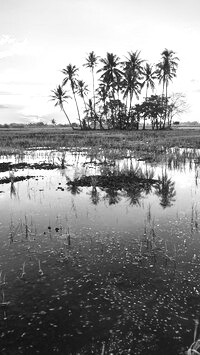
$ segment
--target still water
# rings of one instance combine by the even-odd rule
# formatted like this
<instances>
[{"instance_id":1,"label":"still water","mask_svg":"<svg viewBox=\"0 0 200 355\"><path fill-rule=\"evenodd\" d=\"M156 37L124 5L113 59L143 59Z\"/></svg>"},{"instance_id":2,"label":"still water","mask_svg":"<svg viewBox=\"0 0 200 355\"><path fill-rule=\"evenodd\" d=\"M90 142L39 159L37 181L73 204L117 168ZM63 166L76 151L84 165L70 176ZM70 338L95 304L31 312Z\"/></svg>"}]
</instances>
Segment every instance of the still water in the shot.
<instances>
[{"instance_id":1,"label":"still water","mask_svg":"<svg viewBox=\"0 0 200 355\"><path fill-rule=\"evenodd\" d=\"M103 154L98 158L85 152L51 151L47 150L28 151L19 156L0 156L0 303L1 354L162 354L184 354L193 341L194 325L199 316L200 305L199 228L200 193L199 182L199 151L172 149L159 162L148 160L137 160L128 153L129 158L117 160L111 157L107 159ZM109 179L120 175L120 184L109 185ZM92 176L91 184L84 184L81 178ZM136 183L128 178L130 173L140 178Z\"/></svg>"}]
</instances>

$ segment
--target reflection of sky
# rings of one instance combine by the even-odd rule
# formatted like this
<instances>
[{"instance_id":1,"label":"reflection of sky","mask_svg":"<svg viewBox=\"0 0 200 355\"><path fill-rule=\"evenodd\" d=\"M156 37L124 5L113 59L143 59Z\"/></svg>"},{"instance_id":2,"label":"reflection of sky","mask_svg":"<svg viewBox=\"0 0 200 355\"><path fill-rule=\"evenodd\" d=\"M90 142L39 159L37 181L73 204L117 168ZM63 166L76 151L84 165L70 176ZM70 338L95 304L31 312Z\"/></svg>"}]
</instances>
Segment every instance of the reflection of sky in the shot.
<instances>
[{"instance_id":1,"label":"reflection of sky","mask_svg":"<svg viewBox=\"0 0 200 355\"><path fill-rule=\"evenodd\" d=\"M42 230L45 230L50 223L55 224L58 218L63 227L68 227L75 232L79 231L83 228L91 228L94 230L104 230L130 231L141 230L147 222L147 217L150 211L151 219L151 223L162 225L168 224L180 217L190 218L192 206L194 205L197 212L199 207L199 191L198 186L195 181L195 170L190 167L186 164L183 170L166 170L169 178L175 183L176 196L175 196L171 206L164 209L160 206L160 196L157 196L153 193L154 189L148 195L142 194L142 198L137 205L131 205L126 196L119 190L118 203L109 206L109 199L105 191L97 188L100 198L98 205L92 205L91 195L92 187L86 188L80 187L80 194L73 195L67 188L67 178L73 179L75 172L77 176L81 173L90 174L98 173L99 167L92 165L92 163L86 164L84 155L72 155L67 151L65 159L67 165L65 169L55 169L50 171L26 169L14 172L15 175L32 175L37 176L37 179L31 179L27 181L18 182L14 183L14 194L11 190L10 184L0 184L0 190L4 192L0 194L0 207L1 223L3 223L8 227L12 217L16 222L18 219L24 220L25 216ZM58 155L56 152L38 151L35 154L25 155L22 159L30 164L34 162L50 162L59 163L62 156L62 151ZM132 167L138 166L143 170L148 168L153 169L150 165L132 160ZM165 168L158 166L154 168L154 178L161 176ZM16 163L15 157L2 157L0 162L11 161ZM123 168L131 163L126 160L118 162L120 167ZM7 175L7 173L1 173L1 177ZM62 187L64 191L57 188Z\"/></svg>"}]
</instances>

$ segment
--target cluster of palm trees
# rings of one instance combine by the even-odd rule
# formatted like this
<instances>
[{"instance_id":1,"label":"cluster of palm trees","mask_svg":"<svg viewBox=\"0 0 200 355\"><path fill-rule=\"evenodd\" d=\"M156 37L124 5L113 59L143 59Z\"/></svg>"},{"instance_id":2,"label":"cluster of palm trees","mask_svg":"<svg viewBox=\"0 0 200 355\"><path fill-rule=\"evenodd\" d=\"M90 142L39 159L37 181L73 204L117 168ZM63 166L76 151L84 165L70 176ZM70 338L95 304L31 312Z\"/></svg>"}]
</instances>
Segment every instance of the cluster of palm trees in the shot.
<instances>
[{"instance_id":1,"label":"cluster of palm trees","mask_svg":"<svg viewBox=\"0 0 200 355\"><path fill-rule=\"evenodd\" d=\"M107 53L105 58L98 57L93 51L89 53L83 66L91 71L92 81L92 93L89 92L88 86L84 81L79 79L78 74L79 70L75 65L69 64L61 71L64 75L62 84L52 91L51 99L55 101L55 106L59 106L64 113L70 126L75 129L64 107L64 103L71 98L65 88L68 84L69 85L76 107L79 124L80 129L138 129L141 118L143 123L143 130L147 120L150 120L153 129L165 128L166 123L170 124L170 116L172 109L172 105L168 96L168 90L169 84L176 76L179 59L172 50L165 49L161 54L161 60L157 65L152 65L140 58L140 51L129 52L123 61L116 55L112 53ZM160 95L153 95L156 85L156 81L162 85L162 91ZM82 101L82 111L79 107L78 96ZM143 99L139 104L139 100L142 95ZM151 89L151 96L148 95Z\"/></svg>"}]
</instances>

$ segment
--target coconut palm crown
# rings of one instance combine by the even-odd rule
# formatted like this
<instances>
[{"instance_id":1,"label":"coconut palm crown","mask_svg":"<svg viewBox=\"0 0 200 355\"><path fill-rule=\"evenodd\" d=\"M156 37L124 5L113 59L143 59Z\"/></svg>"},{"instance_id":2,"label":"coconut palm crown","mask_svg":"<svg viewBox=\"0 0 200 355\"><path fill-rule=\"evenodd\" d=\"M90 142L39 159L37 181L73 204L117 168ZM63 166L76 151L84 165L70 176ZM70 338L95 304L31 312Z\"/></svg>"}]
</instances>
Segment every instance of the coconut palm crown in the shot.
<instances>
[{"instance_id":1,"label":"coconut palm crown","mask_svg":"<svg viewBox=\"0 0 200 355\"><path fill-rule=\"evenodd\" d=\"M144 80L142 84L143 87L146 83L146 97L147 99L148 89L151 88L153 92L155 88L155 81L157 78L157 72L156 68L154 71L154 66L148 63L146 63L146 65L143 69Z\"/></svg>"},{"instance_id":2,"label":"coconut palm crown","mask_svg":"<svg viewBox=\"0 0 200 355\"><path fill-rule=\"evenodd\" d=\"M95 55L94 51L93 51L89 53L87 58L86 59L86 63L82 65L90 69L92 73L92 80L93 92L93 96L94 112L95 110L95 85L94 80L95 82L94 75L94 69L97 65L98 63L98 59L99 57Z\"/></svg>"},{"instance_id":3,"label":"coconut palm crown","mask_svg":"<svg viewBox=\"0 0 200 355\"><path fill-rule=\"evenodd\" d=\"M163 83L163 96L164 94L164 89L165 91L165 95L167 100L167 92L169 81L172 81L173 78L176 77L176 73L178 65L179 58L175 56L175 52L171 50L165 49L161 54L162 58L161 63L160 61L157 65L157 71L158 75L159 83Z\"/></svg>"},{"instance_id":4,"label":"coconut palm crown","mask_svg":"<svg viewBox=\"0 0 200 355\"><path fill-rule=\"evenodd\" d=\"M121 64L120 60L118 56L112 53L107 53L106 58L103 58L100 60L103 65L103 67L102 68L98 70L98 72L102 72L102 74L100 78L102 82L106 84L108 92L112 87L112 94L114 99L114 89L116 85L116 82L120 82L119 81L123 75L123 73L119 68L120 64Z\"/></svg>"},{"instance_id":5,"label":"coconut palm crown","mask_svg":"<svg viewBox=\"0 0 200 355\"><path fill-rule=\"evenodd\" d=\"M68 101L69 98L71 98L63 88L59 85L58 85L56 89L52 90L53 95L51 95L51 100L55 101L55 106L59 106L60 108L64 113L68 121L70 126L74 129L68 116L64 108L63 103Z\"/></svg>"}]
</instances>

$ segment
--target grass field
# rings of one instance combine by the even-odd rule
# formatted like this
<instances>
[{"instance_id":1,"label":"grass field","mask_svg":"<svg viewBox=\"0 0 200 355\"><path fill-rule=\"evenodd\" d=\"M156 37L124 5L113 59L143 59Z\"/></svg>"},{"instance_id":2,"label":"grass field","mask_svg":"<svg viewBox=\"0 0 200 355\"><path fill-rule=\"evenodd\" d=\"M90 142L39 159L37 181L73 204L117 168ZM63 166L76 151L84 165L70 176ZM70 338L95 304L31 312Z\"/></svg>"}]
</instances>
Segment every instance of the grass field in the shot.
<instances>
[{"instance_id":1,"label":"grass field","mask_svg":"<svg viewBox=\"0 0 200 355\"><path fill-rule=\"evenodd\" d=\"M69 148L89 148L93 147L95 150L102 149L117 149L120 151L127 149L149 153L152 152L159 152L167 148L177 146L177 147L192 148L200 148L200 130L194 129L180 129L157 131L152 131L148 130L144 131L93 131L72 131L68 128L53 127L37 128L28 128L16 129L10 128L8 129L0 128L0 154L7 154L30 148L43 147L54 149L57 149L62 147Z\"/></svg>"}]
</instances>

